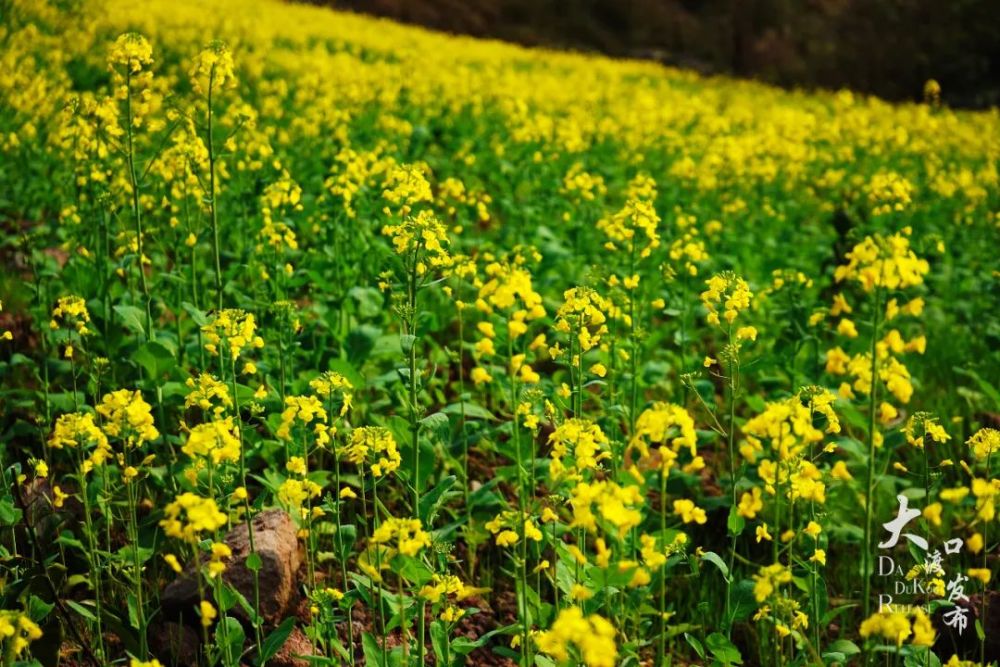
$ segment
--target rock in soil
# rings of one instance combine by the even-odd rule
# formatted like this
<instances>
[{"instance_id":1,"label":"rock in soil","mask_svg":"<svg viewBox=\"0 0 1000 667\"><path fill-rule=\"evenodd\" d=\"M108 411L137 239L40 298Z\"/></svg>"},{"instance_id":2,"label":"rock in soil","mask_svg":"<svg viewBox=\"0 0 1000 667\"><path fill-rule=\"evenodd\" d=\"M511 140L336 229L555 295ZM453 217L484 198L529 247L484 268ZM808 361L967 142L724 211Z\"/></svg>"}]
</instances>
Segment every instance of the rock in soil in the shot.
<instances>
[{"instance_id":1,"label":"rock in soil","mask_svg":"<svg viewBox=\"0 0 1000 667\"><path fill-rule=\"evenodd\" d=\"M261 567L259 571L260 613L267 625L276 625L285 617L296 597L297 578L301 557L294 520L281 509L271 509L260 513L253 520L253 533L255 549L261 560ZM249 535L246 524L241 524L226 535L224 542L233 550L222 578L245 597L250 604L254 604L254 572L247 567L246 560L251 552ZM197 581L191 568L167 586L160 601L167 619L175 620L186 615L189 622L194 621L192 611L199 601ZM248 620L242 607L236 605L230 612L244 621Z\"/></svg>"},{"instance_id":2,"label":"rock in soil","mask_svg":"<svg viewBox=\"0 0 1000 667\"><path fill-rule=\"evenodd\" d=\"M313 656L311 642L299 627L295 627L277 654L268 661L268 667L309 667L311 663L302 656Z\"/></svg>"}]
</instances>

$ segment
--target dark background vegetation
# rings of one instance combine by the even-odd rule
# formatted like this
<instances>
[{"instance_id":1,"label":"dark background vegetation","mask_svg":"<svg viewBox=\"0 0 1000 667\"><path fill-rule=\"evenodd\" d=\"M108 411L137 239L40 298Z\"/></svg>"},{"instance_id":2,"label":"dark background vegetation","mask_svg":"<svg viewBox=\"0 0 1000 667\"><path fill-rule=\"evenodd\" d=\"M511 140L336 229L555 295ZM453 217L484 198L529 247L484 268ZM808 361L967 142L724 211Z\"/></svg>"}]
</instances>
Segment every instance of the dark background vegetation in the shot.
<instances>
[{"instance_id":1,"label":"dark background vegetation","mask_svg":"<svg viewBox=\"0 0 1000 667\"><path fill-rule=\"evenodd\" d=\"M708 73L723 73L754 78L789 87L849 88L894 100L921 100L924 81L934 78L943 86L943 100L952 106L981 107L1000 104L1000 0L312 0L317 3L387 17L436 29L527 44L601 52L616 56L650 58Z\"/></svg>"}]
</instances>

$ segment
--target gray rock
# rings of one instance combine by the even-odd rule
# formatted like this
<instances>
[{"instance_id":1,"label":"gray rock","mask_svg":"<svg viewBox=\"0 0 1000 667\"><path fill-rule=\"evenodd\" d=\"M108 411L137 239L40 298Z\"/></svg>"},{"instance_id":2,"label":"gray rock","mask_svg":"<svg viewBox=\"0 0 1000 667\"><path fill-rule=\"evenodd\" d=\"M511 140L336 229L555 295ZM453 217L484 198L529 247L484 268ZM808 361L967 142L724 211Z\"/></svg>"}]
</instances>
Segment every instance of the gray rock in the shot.
<instances>
[{"instance_id":1,"label":"gray rock","mask_svg":"<svg viewBox=\"0 0 1000 667\"><path fill-rule=\"evenodd\" d=\"M267 625L276 625L285 617L296 596L297 576L301 559L295 523L287 513L279 509L271 509L262 512L253 519L254 545L262 563L259 571L260 613ZM249 535L245 524L241 524L225 535L224 542L233 550L222 579L243 595L250 604L254 604L254 572L247 567L246 561L251 552ZM199 602L197 581L191 568L168 585L162 594L161 604L166 617L171 620L186 616L188 622L194 621L193 609ZM229 612L244 621L249 620L241 606L237 605Z\"/></svg>"}]
</instances>

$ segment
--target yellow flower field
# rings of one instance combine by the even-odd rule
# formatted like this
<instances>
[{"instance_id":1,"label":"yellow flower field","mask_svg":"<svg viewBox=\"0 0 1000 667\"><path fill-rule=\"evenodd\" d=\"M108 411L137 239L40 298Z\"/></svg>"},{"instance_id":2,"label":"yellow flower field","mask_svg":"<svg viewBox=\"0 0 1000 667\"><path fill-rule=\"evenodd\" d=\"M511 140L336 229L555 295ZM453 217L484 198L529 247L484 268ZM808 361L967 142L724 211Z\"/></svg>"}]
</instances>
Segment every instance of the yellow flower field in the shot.
<instances>
[{"instance_id":1,"label":"yellow flower field","mask_svg":"<svg viewBox=\"0 0 1000 667\"><path fill-rule=\"evenodd\" d=\"M0 286L0 665L538 665L968 665L1000 662L996 512L1000 434L1000 113L949 110L930 81L921 104L894 105L848 92L800 92L629 61L475 40L279 0L168 1L8 0L0 5L0 251L5 269Z\"/></svg>"}]
</instances>

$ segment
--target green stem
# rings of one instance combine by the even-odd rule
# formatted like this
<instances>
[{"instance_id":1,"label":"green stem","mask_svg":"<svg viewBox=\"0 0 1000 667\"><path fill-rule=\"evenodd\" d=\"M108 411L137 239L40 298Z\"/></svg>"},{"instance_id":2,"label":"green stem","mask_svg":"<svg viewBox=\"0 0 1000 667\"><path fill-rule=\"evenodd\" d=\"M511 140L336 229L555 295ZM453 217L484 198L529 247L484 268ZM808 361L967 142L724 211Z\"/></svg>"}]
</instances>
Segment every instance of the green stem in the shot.
<instances>
[{"instance_id":1,"label":"green stem","mask_svg":"<svg viewBox=\"0 0 1000 667\"><path fill-rule=\"evenodd\" d=\"M924 435L924 443L921 448L923 461L923 478L925 494L924 504L929 504L931 499L930 492L930 476L929 459L927 449L928 449L927 444L928 445L925 428Z\"/></svg>"},{"instance_id":2,"label":"green stem","mask_svg":"<svg viewBox=\"0 0 1000 667\"><path fill-rule=\"evenodd\" d=\"M988 530L990 522L984 522L983 531L983 547L982 568L988 570L988 555L990 551L988 542L989 536ZM985 583L981 603L981 624L983 628L987 628L987 591ZM985 652L986 638L984 634L980 641L980 662L986 665ZM989 451L987 458L987 472L986 479L992 480L991 467L992 455L993 451Z\"/></svg>"},{"instance_id":3,"label":"green stem","mask_svg":"<svg viewBox=\"0 0 1000 667\"><path fill-rule=\"evenodd\" d=\"M377 600L381 637L382 641L381 645L382 667L386 667L388 653L386 627L384 608L382 578L381 574L382 570L382 558L380 545L375 545L377 580ZM380 526L379 511L379 504L377 488L378 486L378 478L373 476L373 517L376 534Z\"/></svg>"},{"instance_id":4,"label":"green stem","mask_svg":"<svg viewBox=\"0 0 1000 667\"><path fill-rule=\"evenodd\" d=\"M666 654L666 594L666 569L665 564L660 567L659 614L659 637L657 657L657 664L663 665ZM668 472L665 468L660 471L661 483L660 488L660 540L665 538L667 524L667 506L666 501Z\"/></svg>"},{"instance_id":5,"label":"green stem","mask_svg":"<svg viewBox=\"0 0 1000 667\"><path fill-rule=\"evenodd\" d=\"M216 160L214 142L213 113L213 106L212 102L215 70L214 64L210 70L207 97L207 146L209 162L209 199L215 269L215 281L217 308L220 312L223 307L223 292L220 251L220 241L217 208Z\"/></svg>"},{"instance_id":6,"label":"green stem","mask_svg":"<svg viewBox=\"0 0 1000 667\"><path fill-rule=\"evenodd\" d=\"M736 461L734 441L735 437L735 417L736 395L738 387L739 360L733 344L732 326L730 325L729 337L731 357L729 361L729 409L727 427L727 439L731 489L731 511L738 506L737 493ZM726 590L724 625L728 638L731 632L731 616L732 582L734 578L732 574L735 558L737 534L726 526L730 536L729 561L730 576L726 579Z\"/></svg>"},{"instance_id":7,"label":"green stem","mask_svg":"<svg viewBox=\"0 0 1000 667\"><path fill-rule=\"evenodd\" d=\"M240 446L240 485L246 491L246 461L245 444L242 432L242 424L239 399L237 391L235 359L230 356L231 360L230 366L231 384L234 413L234 421ZM252 624L254 629L256 644L259 650L263 645L263 637L260 612L260 583L259 568L254 568L253 586L254 598L254 618ZM247 528L250 551L251 555L257 555L249 494L244 499L244 520Z\"/></svg>"},{"instance_id":8,"label":"green stem","mask_svg":"<svg viewBox=\"0 0 1000 667\"><path fill-rule=\"evenodd\" d=\"M143 294L146 319L146 340L153 340L154 336L151 311L151 298L143 265L144 252L143 247L143 230L141 214L139 187L135 163L131 77L131 71L127 71L126 77L127 160L129 181L131 192L131 203L135 229L137 249L137 266L141 288Z\"/></svg>"},{"instance_id":9,"label":"green stem","mask_svg":"<svg viewBox=\"0 0 1000 667\"><path fill-rule=\"evenodd\" d=\"M466 410L465 405L466 401L464 371L464 325L463 308L458 309L458 373L460 405L460 437L462 442L463 456L463 481L464 506L466 514L466 529L471 530L472 524L471 501L471 482L469 474L469 445L466 433ZM469 548L467 558L468 578L470 582L474 580L475 560L475 549Z\"/></svg>"},{"instance_id":10,"label":"green stem","mask_svg":"<svg viewBox=\"0 0 1000 667\"><path fill-rule=\"evenodd\" d=\"M192 556L194 565L196 569L196 574L195 579L197 584L199 601L205 599L201 568L201 559L196 546L192 545ZM211 645L209 641L208 626L203 619L199 619L199 624L202 630L202 646L205 656L207 664L213 663L210 653Z\"/></svg>"},{"instance_id":11,"label":"green stem","mask_svg":"<svg viewBox=\"0 0 1000 667\"><path fill-rule=\"evenodd\" d=\"M344 500L340 498L341 486L341 477L339 456L336 451L336 446L334 443L334 456L335 480L338 497L338 507L335 515L337 547L338 551L337 556L340 562L343 591L346 597L348 593L347 558L344 552L343 531L341 519L341 507ZM354 651L354 644L353 621L350 607L348 608L347 615L349 646L349 658L351 666L355 665ZM330 404L330 414L332 414L332 394Z\"/></svg>"},{"instance_id":12,"label":"green stem","mask_svg":"<svg viewBox=\"0 0 1000 667\"><path fill-rule=\"evenodd\" d=\"M636 335L636 323L635 292L639 286L629 290L629 335L631 356L630 361L630 407L629 411L630 419L630 436L635 432L636 414L638 395L638 343ZM636 253L633 241L630 263L630 278L635 275Z\"/></svg>"},{"instance_id":13,"label":"green stem","mask_svg":"<svg viewBox=\"0 0 1000 667\"><path fill-rule=\"evenodd\" d=\"M518 572L521 586L518 598L518 603L521 628L521 653L523 665L528 665L528 650L529 632L527 608L527 579L526 566L527 556L526 543L527 539L524 527L526 516L525 478L522 460L521 442L518 416L517 385L516 376L512 369L510 377L510 400L513 426L512 430L515 443L516 468L520 492L517 494L519 511L518 518L518 525L521 542L521 560ZM508 364L513 358L513 341L508 333L507 340L507 350Z\"/></svg>"},{"instance_id":14,"label":"green stem","mask_svg":"<svg viewBox=\"0 0 1000 667\"><path fill-rule=\"evenodd\" d=\"M812 589L811 593L813 636L814 645L818 650L820 646L819 611L819 603L818 588L820 584L819 569L818 563L812 562ZM816 517L815 510L815 500L810 501L810 517L814 522ZM819 547L818 536L814 541L814 549Z\"/></svg>"},{"instance_id":15,"label":"green stem","mask_svg":"<svg viewBox=\"0 0 1000 667\"><path fill-rule=\"evenodd\" d=\"M876 456L875 437L878 379L877 374L878 370L877 347L880 319L880 290L875 286L873 293L872 329L870 350L871 360L871 381L869 401L868 444L868 461L866 483L866 514L864 532L864 542L862 558L863 594L862 607L864 620L870 616L871 567L872 527L874 511L875 460Z\"/></svg>"},{"instance_id":16,"label":"green stem","mask_svg":"<svg viewBox=\"0 0 1000 667\"><path fill-rule=\"evenodd\" d=\"M417 382L416 341L416 331L417 313L416 309L417 283L417 262L414 258L408 281L408 301L409 307L407 333L413 338L410 342L408 358L409 370L409 390L410 412L411 443L413 450L413 480L414 488L413 515L419 518L419 506L421 494L419 441L419 426L417 400L418 387Z\"/></svg>"},{"instance_id":17,"label":"green stem","mask_svg":"<svg viewBox=\"0 0 1000 667\"><path fill-rule=\"evenodd\" d=\"M409 665L409 647L410 639L405 607L403 578L398 576L398 602L400 621L400 626L402 638L403 665Z\"/></svg>"},{"instance_id":18,"label":"green stem","mask_svg":"<svg viewBox=\"0 0 1000 667\"><path fill-rule=\"evenodd\" d=\"M138 483L137 479L125 480L126 486L129 515L129 533L133 569L133 583L136 602L137 630L139 638L140 658L143 659L148 655L143 590L142 572L139 545L136 488Z\"/></svg>"},{"instance_id":19,"label":"green stem","mask_svg":"<svg viewBox=\"0 0 1000 667\"><path fill-rule=\"evenodd\" d=\"M445 634L444 651L444 665L451 665L450 650L451 650L450 641L450 636L453 629L450 623ZM423 658L423 640L421 640L420 667L423 667L424 663ZM421 620L421 627L423 627L423 620Z\"/></svg>"},{"instance_id":20,"label":"green stem","mask_svg":"<svg viewBox=\"0 0 1000 667\"><path fill-rule=\"evenodd\" d=\"M782 484L781 486L782 464L780 460L776 463L775 480L776 494L775 507L775 518L774 533L772 537L772 550L773 562L776 564L780 563L780 552L779 545L781 538ZM781 642L776 632L775 632L772 638L773 663L778 666L783 658L781 651Z\"/></svg>"},{"instance_id":21,"label":"green stem","mask_svg":"<svg viewBox=\"0 0 1000 667\"><path fill-rule=\"evenodd\" d=\"M232 650L229 639L229 629L226 620L226 612L222 606L222 577L217 575L214 579L215 596L216 604L218 608L219 618L217 626L217 630L221 636L221 641L224 647L223 663L228 667L232 667L236 664L233 659Z\"/></svg>"},{"instance_id":22,"label":"green stem","mask_svg":"<svg viewBox=\"0 0 1000 667\"><path fill-rule=\"evenodd\" d=\"M418 622L418 667L424 667L425 663L425 627L426 601L421 600ZM445 649L445 665L450 665L450 632L445 639L446 644Z\"/></svg>"},{"instance_id":23,"label":"green stem","mask_svg":"<svg viewBox=\"0 0 1000 667\"><path fill-rule=\"evenodd\" d=\"M87 555L88 565L90 569L92 586L94 591L96 617L95 622L95 627L98 657L105 659L106 654L103 635L103 611L101 570L97 563L98 551L91 512L86 474L82 471L83 458L81 449L77 448L77 465L80 487L81 499L84 511L84 520L89 549Z\"/></svg>"}]
</instances>

